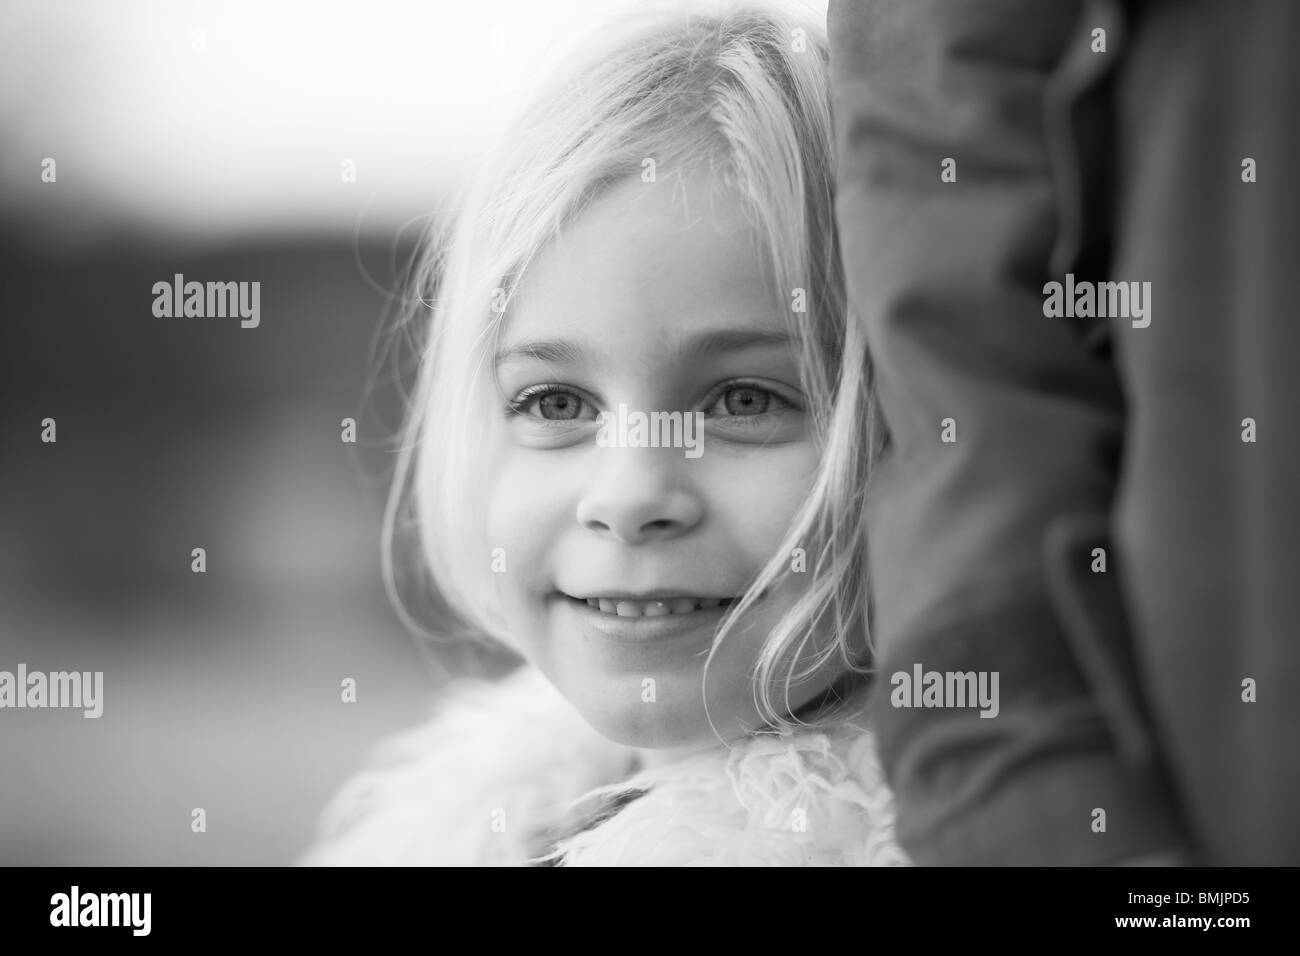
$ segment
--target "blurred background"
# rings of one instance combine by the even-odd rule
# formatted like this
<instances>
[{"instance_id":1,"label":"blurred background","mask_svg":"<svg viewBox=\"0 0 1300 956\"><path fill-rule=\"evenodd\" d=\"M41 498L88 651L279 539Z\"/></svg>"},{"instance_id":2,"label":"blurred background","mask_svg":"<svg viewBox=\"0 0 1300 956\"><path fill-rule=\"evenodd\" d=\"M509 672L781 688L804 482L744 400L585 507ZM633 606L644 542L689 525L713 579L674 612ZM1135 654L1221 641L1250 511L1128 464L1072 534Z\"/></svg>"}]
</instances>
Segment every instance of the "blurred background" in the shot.
<instances>
[{"instance_id":1,"label":"blurred background","mask_svg":"<svg viewBox=\"0 0 1300 956\"><path fill-rule=\"evenodd\" d=\"M371 0L367 3L6 1L0 9L0 671L103 671L103 717L85 720L80 710L0 710L0 865L289 864L307 847L323 804L382 738L424 718L446 678L391 607L381 579L379 531L404 383L390 346L394 299L420 234L447 203L537 76L561 63L590 26L636 0ZM177 273L196 281L261 282L261 326L244 330L237 318L155 318L152 285ZM342 418L358 420L357 444L340 441ZM191 572L192 548L206 548L207 573ZM41 442L42 419L57 420L57 444ZM207 832L191 832L191 810L206 810ZM356 703L341 701L341 681L356 679ZM47 159L54 159L55 181L42 180Z\"/></svg>"}]
</instances>

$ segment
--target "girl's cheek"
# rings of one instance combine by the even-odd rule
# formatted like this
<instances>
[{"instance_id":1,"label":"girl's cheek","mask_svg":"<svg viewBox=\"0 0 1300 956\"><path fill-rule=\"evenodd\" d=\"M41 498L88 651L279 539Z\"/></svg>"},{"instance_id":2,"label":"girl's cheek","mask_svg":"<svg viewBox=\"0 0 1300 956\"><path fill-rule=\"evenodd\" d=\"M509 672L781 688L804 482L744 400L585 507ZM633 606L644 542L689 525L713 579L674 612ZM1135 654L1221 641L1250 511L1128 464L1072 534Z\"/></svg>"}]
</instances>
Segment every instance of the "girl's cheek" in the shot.
<instances>
[{"instance_id":1,"label":"girl's cheek","mask_svg":"<svg viewBox=\"0 0 1300 956\"><path fill-rule=\"evenodd\" d=\"M506 568L515 562L511 560L526 557L520 553L526 544L530 506L526 490L519 481L513 480L509 470L498 474L491 490L488 517L488 537L492 549L503 549Z\"/></svg>"},{"instance_id":2,"label":"girl's cheek","mask_svg":"<svg viewBox=\"0 0 1300 956\"><path fill-rule=\"evenodd\" d=\"M544 461L526 460L517 452L500 457L488 481L487 533L490 547L502 559L497 566L498 592L517 594L528 585L527 574L550 566L546 559L547 543L554 540L564 518L564 484L546 468Z\"/></svg>"},{"instance_id":3,"label":"girl's cheek","mask_svg":"<svg viewBox=\"0 0 1300 956\"><path fill-rule=\"evenodd\" d=\"M727 461L726 467L714 468L710 498L715 506L728 512L740 526L749 529L749 535L760 548L769 549L777 546L811 488L816 468L816 454L810 443L797 443L784 446L766 448L747 456L737 456Z\"/></svg>"}]
</instances>

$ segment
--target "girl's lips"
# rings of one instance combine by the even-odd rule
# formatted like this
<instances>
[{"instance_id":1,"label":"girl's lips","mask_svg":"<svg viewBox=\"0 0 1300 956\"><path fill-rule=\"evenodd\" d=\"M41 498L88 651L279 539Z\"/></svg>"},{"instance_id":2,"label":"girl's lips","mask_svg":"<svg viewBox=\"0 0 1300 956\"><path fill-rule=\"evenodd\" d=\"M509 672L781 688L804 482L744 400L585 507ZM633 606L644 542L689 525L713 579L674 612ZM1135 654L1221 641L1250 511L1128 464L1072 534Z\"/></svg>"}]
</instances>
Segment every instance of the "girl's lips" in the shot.
<instances>
[{"instance_id":1,"label":"girl's lips","mask_svg":"<svg viewBox=\"0 0 1300 956\"><path fill-rule=\"evenodd\" d=\"M706 598L687 596L639 600L621 597L605 598L592 597L585 599L585 603L590 607L604 613L624 617L654 617L695 613L704 610L727 606L732 603L732 598ZM583 599L569 598L576 601Z\"/></svg>"},{"instance_id":2,"label":"girl's lips","mask_svg":"<svg viewBox=\"0 0 1300 956\"><path fill-rule=\"evenodd\" d=\"M616 641L640 644L671 638L696 639L706 641L712 637L729 609L730 602L725 605L717 598L713 607L702 607L686 612L631 613L635 608L625 607L622 613L601 610L599 606L593 607L585 600L560 595L557 604L574 617L581 630L589 637L611 639ZM702 600L686 598L695 604ZM619 603L628 603L628 599L619 599ZM631 603L653 604L653 601ZM671 599L664 599L662 603L671 603Z\"/></svg>"}]
</instances>

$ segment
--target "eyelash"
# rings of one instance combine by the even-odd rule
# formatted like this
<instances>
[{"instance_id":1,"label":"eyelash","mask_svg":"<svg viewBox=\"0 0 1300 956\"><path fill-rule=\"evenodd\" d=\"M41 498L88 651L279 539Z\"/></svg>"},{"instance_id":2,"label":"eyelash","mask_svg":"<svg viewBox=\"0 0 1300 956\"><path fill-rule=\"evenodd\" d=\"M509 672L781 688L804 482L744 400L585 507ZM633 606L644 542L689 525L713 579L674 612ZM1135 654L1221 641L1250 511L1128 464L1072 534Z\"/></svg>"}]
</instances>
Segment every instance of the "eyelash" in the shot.
<instances>
[{"instance_id":1,"label":"eyelash","mask_svg":"<svg viewBox=\"0 0 1300 956\"><path fill-rule=\"evenodd\" d=\"M551 393L565 393L573 395L586 404L593 404L572 387L550 383L528 386L506 403L505 412L506 417L527 416L530 402ZM799 410L799 405L770 387L755 381L740 379L723 383L710 394L709 408L713 406L731 390L747 388L765 393L789 408ZM769 410L759 414L748 416L737 415L721 416L748 423L760 423L773 413ZM547 427L566 426L577 420L573 419L554 420L536 417L537 422Z\"/></svg>"}]
</instances>

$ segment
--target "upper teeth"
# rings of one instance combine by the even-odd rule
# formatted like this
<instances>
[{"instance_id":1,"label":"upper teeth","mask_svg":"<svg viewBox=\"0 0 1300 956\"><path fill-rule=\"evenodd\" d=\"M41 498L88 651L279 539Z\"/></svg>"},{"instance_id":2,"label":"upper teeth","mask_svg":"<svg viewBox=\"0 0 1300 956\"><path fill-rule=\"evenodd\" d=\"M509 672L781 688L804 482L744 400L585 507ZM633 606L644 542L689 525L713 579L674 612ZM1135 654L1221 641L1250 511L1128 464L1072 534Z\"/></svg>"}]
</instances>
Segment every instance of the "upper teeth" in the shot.
<instances>
[{"instance_id":1,"label":"upper teeth","mask_svg":"<svg viewBox=\"0 0 1300 956\"><path fill-rule=\"evenodd\" d=\"M722 604L722 599L712 598L696 598L685 597L646 601L625 599L587 598L588 605L603 612L625 617L650 617L677 614L691 613L697 610L714 608Z\"/></svg>"}]
</instances>

